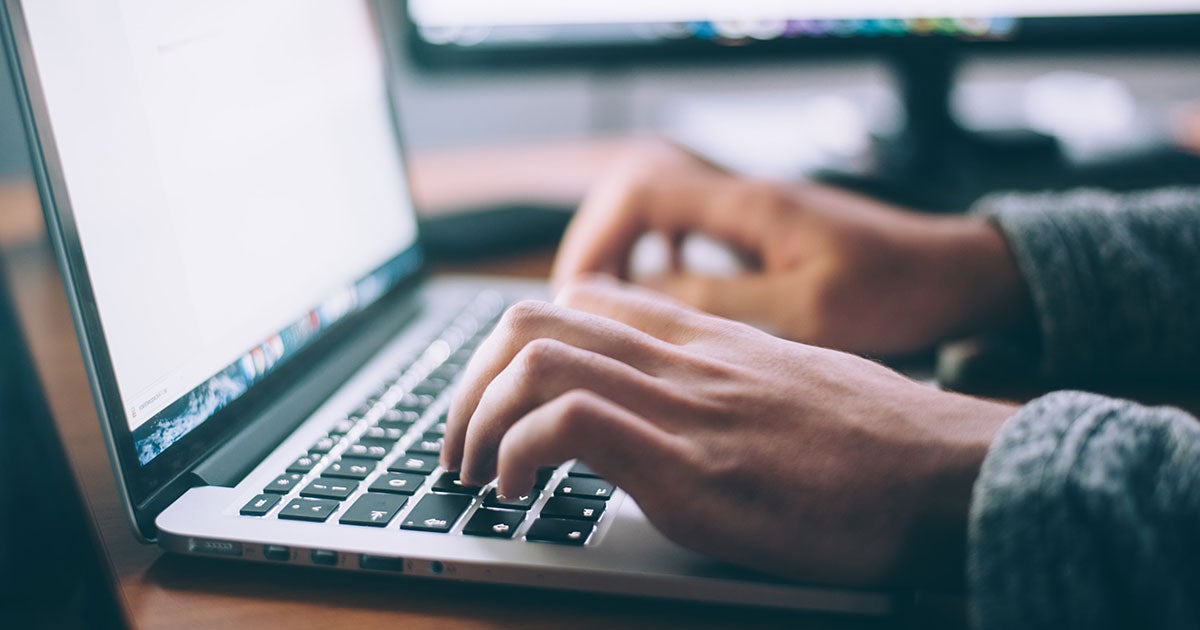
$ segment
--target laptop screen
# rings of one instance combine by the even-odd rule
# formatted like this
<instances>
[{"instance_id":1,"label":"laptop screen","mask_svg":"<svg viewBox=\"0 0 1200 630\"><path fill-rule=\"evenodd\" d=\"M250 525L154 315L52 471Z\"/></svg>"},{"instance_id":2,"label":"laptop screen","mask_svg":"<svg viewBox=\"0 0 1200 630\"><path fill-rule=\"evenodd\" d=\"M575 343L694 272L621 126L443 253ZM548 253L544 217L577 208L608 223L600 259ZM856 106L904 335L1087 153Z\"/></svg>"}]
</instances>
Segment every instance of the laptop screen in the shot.
<instances>
[{"instance_id":1,"label":"laptop screen","mask_svg":"<svg viewBox=\"0 0 1200 630\"><path fill-rule=\"evenodd\" d=\"M22 5L46 112L120 400L142 466L239 397L338 321L372 303L419 267L415 218L403 175L378 34L366 3L318 0L29 0Z\"/></svg>"}]
</instances>

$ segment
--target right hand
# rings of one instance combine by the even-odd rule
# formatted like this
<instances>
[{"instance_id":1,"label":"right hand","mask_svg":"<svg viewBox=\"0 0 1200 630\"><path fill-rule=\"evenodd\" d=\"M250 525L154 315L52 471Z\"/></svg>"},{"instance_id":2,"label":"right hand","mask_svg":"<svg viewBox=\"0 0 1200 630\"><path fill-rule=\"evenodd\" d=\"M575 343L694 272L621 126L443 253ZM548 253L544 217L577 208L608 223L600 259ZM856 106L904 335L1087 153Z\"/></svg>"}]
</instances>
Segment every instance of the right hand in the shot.
<instances>
[{"instance_id":1,"label":"right hand","mask_svg":"<svg viewBox=\"0 0 1200 630\"><path fill-rule=\"evenodd\" d=\"M529 493L537 468L579 458L630 494L655 526L674 541L721 559L795 579L848 585L961 583L968 508L975 478L994 435L1015 407L942 391L913 381L874 362L853 355L789 342L742 324L700 313L653 292L603 281L574 282L558 294L557 303L523 302L510 309L470 362L454 395L440 461L469 485L483 485L498 475L498 491L513 497Z\"/></svg>"},{"instance_id":2,"label":"right hand","mask_svg":"<svg viewBox=\"0 0 1200 630\"><path fill-rule=\"evenodd\" d=\"M629 280L629 256L641 235L657 231L676 247L688 234L699 233L729 244L749 262L751 270L733 277L699 275L680 268L678 263L666 274L642 282L709 313L752 323L791 340L859 353L888 356L920 351L953 337L990 330L1015 322L1027 310L1024 286L1001 233L984 219L970 216L935 217L912 212L831 187L811 183L795 185L747 179L728 172L668 144L642 146L639 157L626 163L592 191L562 240L552 279L560 286L576 276L599 271Z\"/></svg>"}]
</instances>

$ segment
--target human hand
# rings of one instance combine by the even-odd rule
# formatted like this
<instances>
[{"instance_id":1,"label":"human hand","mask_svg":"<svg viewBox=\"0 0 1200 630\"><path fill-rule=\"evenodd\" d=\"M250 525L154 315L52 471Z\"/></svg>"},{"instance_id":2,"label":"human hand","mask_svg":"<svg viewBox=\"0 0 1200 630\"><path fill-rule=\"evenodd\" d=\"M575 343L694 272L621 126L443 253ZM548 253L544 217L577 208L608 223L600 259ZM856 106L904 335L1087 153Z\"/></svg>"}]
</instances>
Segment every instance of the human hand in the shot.
<instances>
[{"instance_id":1,"label":"human hand","mask_svg":"<svg viewBox=\"0 0 1200 630\"><path fill-rule=\"evenodd\" d=\"M852 585L924 581L930 572L962 576L962 552L971 487L993 435L1014 408L936 390L862 358L782 340L745 325L701 313L658 294L605 280L568 284L555 303L525 302L511 308L468 366L451 407L442 460L447 469L460 470L464 483L483 485L499 474L499 492L513 497L528 492L539 467L578 458L629 493L656 527L674 541L718 558L791 578Z\"/></svg>"},{"instance_id":2,"label":"human hand","mask_svg":"<svg viewBox=\"0 0 1200 630\"><path fill-rule=\"evenodd\" d=\"M558 286L581 274L599 272L630 280L628 265L631 251L642 234L658 232L676 247L688 234L699 233L725 242L742 254L751 270L733 277L699 275L680 268L677 254L670 272L642 282L705 311L750 323L789 339L858 353L889 356L919 351L949 339L1004 327L1020 320L1029 309L1025 289L1002 234L981 217L936 217L907 211L848 192L816 184L793 185L741 178L669 145L642 145L640 158L626 163L592 191L565 235L555 265L553 279Z\"/></svg>"}]
</instances>

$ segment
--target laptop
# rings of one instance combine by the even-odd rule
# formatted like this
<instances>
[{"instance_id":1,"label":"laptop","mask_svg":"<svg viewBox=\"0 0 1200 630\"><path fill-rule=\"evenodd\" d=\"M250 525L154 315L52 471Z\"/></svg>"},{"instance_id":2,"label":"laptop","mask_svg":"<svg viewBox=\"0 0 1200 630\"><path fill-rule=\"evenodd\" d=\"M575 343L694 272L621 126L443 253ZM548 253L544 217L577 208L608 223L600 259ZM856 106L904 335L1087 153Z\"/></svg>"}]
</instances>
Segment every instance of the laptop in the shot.
<instances>
[{"instance_id":1,"label":"laptop","mask_svg":"<svg viewBox=\"0 0 1200 630\"><path fill-rule=\"evenodd\" d=\"M726 565L671 543L651 526L632 499L576 461L543 471L532 495L502 502L491 487L465 488L437 466L449 396L459 371L509 303L546 293L542 283L427 277L387 80L391 41L377 5L348 0L5 0L4 26L32 141L46 218L59 260L122 498L137 537L175 553L309 567L785 608L884 615L896 602L891 594L795 584Z\"/></svg>"},{"instance_id":2,"label":"laptop","mask_svg":"<svg viewBox=\"0 0 1200 630\"><path fill-rule=\"evenodd\" d=\"M128 627L99 539L50 416L8 294L4 270L0 264L0 443L6 446L0 462L0 541L0 628L123 628Z\"/></svg>"}]
</instances>

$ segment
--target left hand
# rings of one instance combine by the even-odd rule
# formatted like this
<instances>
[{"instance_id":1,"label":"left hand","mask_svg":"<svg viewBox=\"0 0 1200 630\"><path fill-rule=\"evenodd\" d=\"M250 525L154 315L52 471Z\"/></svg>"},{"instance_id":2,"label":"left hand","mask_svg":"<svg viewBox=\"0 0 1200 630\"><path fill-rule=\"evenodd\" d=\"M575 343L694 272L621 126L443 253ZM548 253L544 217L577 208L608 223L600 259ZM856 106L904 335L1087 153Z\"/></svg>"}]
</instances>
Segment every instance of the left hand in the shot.
<instances>
[{"instance_id":1,"label":"left hand","mask_svg":"<svg viewBox=\"0 0 1200 630\"><path fill-rule=\"evenodd\" d=\"M949 559L947 571L959 574L970 490L990 441L1013 407L939 391L853 355L787 342L742 324L710 316L649 291L596 280L568 285L555 304L527 302L513 306L470 363L452 406L441 463L450 469L460 469L465 483L484 485L499 473L499 491L512 497L530 490L536 469L578 457L630 494L655 526L678 543L732 562L792 578L853 585L919 581L917 568L932 565L928 551Z\"/></svg>"},{"instance_id":2,"label":"left hand","mask_svg":"<svg viewBox=\"0 0 1200 630\"><path fill-rule=\"evenodd\" d=\"M1014 259L1001 232L985 218L968 215L932 216L897 207L846 191L814 183L794 184L750 179L725 171L684 150L665 144L644 143L632 159L621 163L590 192L565 234L555 262L553 278L558 285L582 274L603 273L630 280L630 253L643 234L659 233L670 246L670 268L661 275L636 280L707 312L753 324L790 340L873 356L893 356L922 351L944 341L1002 329L1028 319L1032 307ZM690 235L703 235L732 247L748 268L730 277L693 272L683 264L680 244Z\"/></svg>"}]
</instances>

